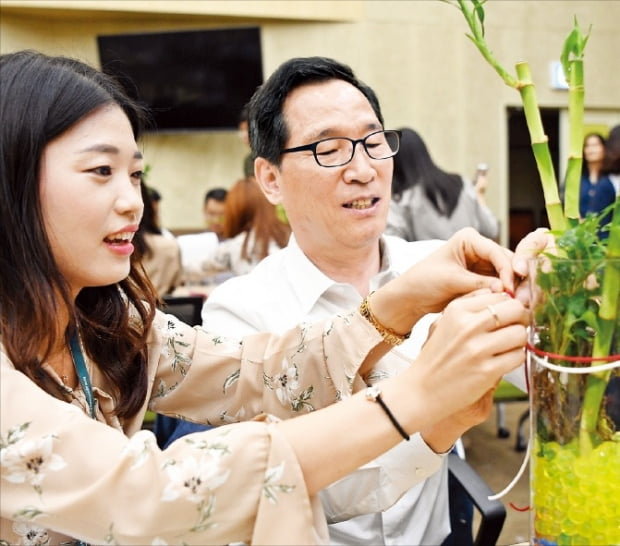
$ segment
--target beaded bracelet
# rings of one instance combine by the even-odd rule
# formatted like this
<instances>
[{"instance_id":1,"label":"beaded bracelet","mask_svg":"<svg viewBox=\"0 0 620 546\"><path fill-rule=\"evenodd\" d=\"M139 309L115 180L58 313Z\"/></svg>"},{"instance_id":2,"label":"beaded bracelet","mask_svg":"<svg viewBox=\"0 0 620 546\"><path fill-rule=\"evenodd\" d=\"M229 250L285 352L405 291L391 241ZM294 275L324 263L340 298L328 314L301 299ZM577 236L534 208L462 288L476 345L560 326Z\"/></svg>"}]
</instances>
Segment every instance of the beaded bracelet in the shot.
<instances>
[{"instance_id":1,"label":"beaded bracelet","mask_svg":"<svg viewBox=\"0 0 620 546\"><path fill-rule=\"evenodd\" d=\"M375 386L369 386L365 392L365 396L367 400L377 402L386 414L396 429L405 440L409 441L410 437L403 428L392 413L383 400L381 396L381 392L379 388Z\"/></svg>"},{"instance_id":2,"label":"beaded bracelet","mask_svg":"<svg viewBox=\"0 0 620 546\"><path fill-rule=\"evenodd\" d=\"M374 327L382 337L384 341L393 346L396 346L401 344L410 337L411 331L403 335L396 332L380 323L373 314L370 308L368 298L375 292L371 292L361 303L359 309L360 314L374 326Z\"/></svg>"}]
</instances>

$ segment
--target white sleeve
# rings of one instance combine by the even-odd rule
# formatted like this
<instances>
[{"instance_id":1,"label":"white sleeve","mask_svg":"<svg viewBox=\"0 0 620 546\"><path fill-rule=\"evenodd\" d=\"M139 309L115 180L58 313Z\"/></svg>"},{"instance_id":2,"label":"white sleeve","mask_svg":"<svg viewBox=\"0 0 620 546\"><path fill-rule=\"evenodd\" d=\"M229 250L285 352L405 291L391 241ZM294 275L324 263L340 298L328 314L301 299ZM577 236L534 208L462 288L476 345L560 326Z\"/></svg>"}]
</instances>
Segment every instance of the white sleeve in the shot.
<instances>
[{"instance_id":1,"label":"white sleeve","mask_svg":"<svg viewBox=\"0 0 620 546\"><path fill-rule=\"evenodd\" d=\"M414 486L423 481L440 469L445 456L436 454L424 441L419 434L413 434L409 442L403 441L391 450L331 485L320 493L328 524L347 520L360 515L380 512L389 508Z\"/></svg>"}]
</instances>

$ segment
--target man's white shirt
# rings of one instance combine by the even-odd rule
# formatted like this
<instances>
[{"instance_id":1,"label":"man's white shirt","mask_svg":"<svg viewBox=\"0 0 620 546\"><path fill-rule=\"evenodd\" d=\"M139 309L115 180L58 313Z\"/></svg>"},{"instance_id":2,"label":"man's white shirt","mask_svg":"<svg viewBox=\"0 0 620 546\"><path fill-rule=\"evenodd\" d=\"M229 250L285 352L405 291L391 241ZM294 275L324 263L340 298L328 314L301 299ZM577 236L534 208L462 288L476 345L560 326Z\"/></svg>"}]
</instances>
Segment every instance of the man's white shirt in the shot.
<instances>
[{"instance_id":1,"label":"man's white shirt","mask_svg":"<svg viewBox=\"0 0 620 546\"><path fill-rule=\"evenodd\" d=\"M409 442L403 441L393 449L330 486L320 494L328 521L332 544L439 545L450 532L446 458L432 451L416 433ZM301 322L313 322L359 307L361 297L352 285L333 281L319 270L304 254L292 236L287 247L264 259L248 274L230 279L215 289L209 297L202 311L203 325L223 335L238 337L259 331L281 332ZM381 239L382 268L371 280L370 290L376 290L439 247L443 241L407 242L399 238L386 236ZM409 340L381 359L377 380L382 374L392 375L410 364L417 355L428 334L428 328L434 317L429 315L416 325Z\"/></svg>"}]
</instances>

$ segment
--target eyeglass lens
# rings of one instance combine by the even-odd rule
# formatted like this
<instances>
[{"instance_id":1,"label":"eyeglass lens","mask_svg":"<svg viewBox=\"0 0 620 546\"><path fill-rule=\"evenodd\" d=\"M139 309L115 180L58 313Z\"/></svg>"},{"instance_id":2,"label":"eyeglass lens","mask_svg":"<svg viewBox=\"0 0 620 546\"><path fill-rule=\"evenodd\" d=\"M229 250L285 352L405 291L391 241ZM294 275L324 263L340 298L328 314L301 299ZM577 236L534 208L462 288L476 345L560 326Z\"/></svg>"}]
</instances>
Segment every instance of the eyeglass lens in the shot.
<instances>
[{"instance_id":1,"label":"eyeglass lens","mask_svg":"<svg viewBox=\"0 0 620 546\"><path fill-rule=\"evenodd\" d=\"M336 166L348 163L352 159L354 151L354 146L351 140L344 138L331 138L319 142L316 147L316 158L320 165L325 166ZM386 159L396 154L399 148L399 140L397 131L380 131L367 136L362 142L366 152L372 159Z\"/></svg>"}]
</instances>

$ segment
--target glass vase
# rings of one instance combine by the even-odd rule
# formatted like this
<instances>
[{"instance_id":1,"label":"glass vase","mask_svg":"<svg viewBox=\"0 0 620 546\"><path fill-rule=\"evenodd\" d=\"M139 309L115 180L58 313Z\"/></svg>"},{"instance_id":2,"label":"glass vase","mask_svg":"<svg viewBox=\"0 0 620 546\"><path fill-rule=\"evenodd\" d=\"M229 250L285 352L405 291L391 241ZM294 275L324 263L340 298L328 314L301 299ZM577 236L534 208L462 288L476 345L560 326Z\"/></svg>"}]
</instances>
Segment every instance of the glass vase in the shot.
<instances>
[{"instance_id":1,"label":"glass vase","mask_svg":"<svg viewBox=\"0 0 620 546\"><path fill-rule=\"evenodd\" d=\"M620 260L597 262L544 257L530 262L530 281L532 318L528 346L531 434L530 461L531 519L531 544L536 546L585 545L590 546L620 544L620 357L618 349L618 285L606 289L620 277ZM616 308L616 314L604 317L609 308Z\"/></svg>"}]
</instances>

